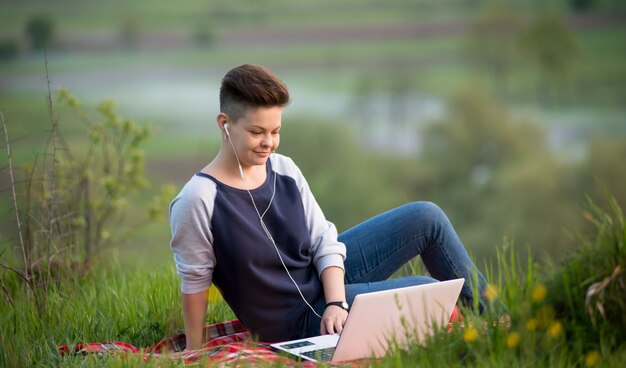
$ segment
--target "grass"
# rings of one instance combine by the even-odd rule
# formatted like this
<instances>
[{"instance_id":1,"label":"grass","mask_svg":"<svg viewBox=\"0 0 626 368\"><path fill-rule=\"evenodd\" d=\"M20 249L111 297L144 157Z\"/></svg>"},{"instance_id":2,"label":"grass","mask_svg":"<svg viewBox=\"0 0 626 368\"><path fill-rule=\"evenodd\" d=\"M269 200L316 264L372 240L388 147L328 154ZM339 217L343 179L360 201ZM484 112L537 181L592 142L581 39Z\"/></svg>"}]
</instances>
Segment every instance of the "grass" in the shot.
<instances>
[{"instance_id":1,"label":"grass","mask_svg":"<svg viewBox=\"0 0 626 368\"><path fill-rule=\"evenodd\" d=\"M541 269L530 260L524 267L514 248L505 244L499 251L497 265L491 270L492 290L508 305L511 321L509 329L498 325L494 316L477 314L464 308L465 322L450 332L440 331L423 346L413 342L407 350L396 349L381 362L383 366L478 366L483 367L568 366L618 366L626 356L624 287L624 273L614 276L602 295L595 294L597 303L605 303L607 312L603 318L596 310L591 318L584 309L585 292L592 283L607 280L616 265L626 266L626 227L621 210L614 205L608 213L595 207L584 215L596 226L596 232L581 238L581 248L563 264L553 270ZM71 279L54 287L44 296L47 302L43 312L38 311L24 294L19 282L11 272L3 271L4 302L0 306L0 366L62 366L66 367L143 365L141 357L114 356L102 357L61 357L55 348L60 345L87 342L122 341L140 347L146 347L174 334L183 326L179 298L179 281L171 262L158 268L147 266L122 266L114 253L106 252L100 258L96 270L82 279ZM222 300L212 302L206 317L207 323L233 319L233 314ZM176 364L167 360L147 362L147 366L167 366Z\"/></svg>"},{"instance_id":2,"label":"grass","mask_svg":"<svg viewBox=\"0 0 626 368\"><path fill-rule=\"evenodd\" d=\"M56 345L106 341L125 341L139 347L146 347L164 338L175 334L182 323L178 289L178 279L172 266L159 269L144 266L131 271L118 265L113 254L105 252L100 259L101 264L98 271L81 280L77 279L68 281L50 290L46 296L47 302L46 309L40 314L24 297L16 297L14 307L8 303L2 303L2 350L0 361L2 366L50 365L54 362L72 365L72 359L62 359L56 349ZM223 304L212 307L208 321L232 319L232 314ZM21 290L5 271L2 278L5 285L11 283L18 295Z\"/></svg>"}]
</instances>

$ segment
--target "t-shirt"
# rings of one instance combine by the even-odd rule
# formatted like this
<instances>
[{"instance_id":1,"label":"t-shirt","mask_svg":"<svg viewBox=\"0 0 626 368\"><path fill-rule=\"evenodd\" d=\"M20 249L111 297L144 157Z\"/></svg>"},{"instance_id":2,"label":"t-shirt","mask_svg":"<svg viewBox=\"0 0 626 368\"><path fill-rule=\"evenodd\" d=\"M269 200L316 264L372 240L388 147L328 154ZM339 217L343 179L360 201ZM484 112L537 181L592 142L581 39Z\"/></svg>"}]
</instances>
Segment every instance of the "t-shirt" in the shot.
<instances>
[{"instance_id":1,"label":"t-shirt","mask_svg":"<svg viewBox=\"0 0 626 368\"><path fill-rule=\"evenodd\" d=\"M311 303L323 294L323 289L319 277L322 270L330 266L342 267L346 252L344 243L338 242L336 226L326 220L299 169L289 157L274 153L267 162L267 178L260 187L247 191L231 187L204 173L198 173L191 178L170 205L171 245L183 293L191 294L206 291L213 281L235 314L260 341L278 341L291 339L298 334L298 323L308 308L285 270L275 247L263 228L259 216L261 216L281 255L285 265L307 301Z\"/></svg>"}]
</instances>

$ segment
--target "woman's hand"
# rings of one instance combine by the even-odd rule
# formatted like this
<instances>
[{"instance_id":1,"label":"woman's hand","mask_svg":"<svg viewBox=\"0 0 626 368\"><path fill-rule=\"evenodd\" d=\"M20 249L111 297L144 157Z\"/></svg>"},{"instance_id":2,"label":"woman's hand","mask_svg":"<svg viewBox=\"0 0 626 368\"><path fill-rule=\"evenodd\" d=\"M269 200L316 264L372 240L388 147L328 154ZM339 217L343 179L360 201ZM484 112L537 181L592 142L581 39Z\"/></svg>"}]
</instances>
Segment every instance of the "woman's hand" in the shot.
<instances>
[{"instance_id":1,"label":"woman's hand","mask_svg":"<svg viewBox=\"0 0 626 368\"><path fill-rule=\"evenodd\" d=\"M327 302L334 301L346 301L344 281L344 271L341 267L331 266L324 269L321 274L321 278L324 289L325 298ZM328 334L341 333L342 330L348 315L348 311L336 305L328 305L325 309L322 318L320 328L321 334Z\"/></svg>"},{"instance_id":2,"label":"woman's hand","mask_svg":"<svg viewBox=\"0 0 626 368\"><path fill-rule=\"evenodd\" d=\"M349 313L344 309L338 306L330 305L325 310L323 314L321 322L320 329L322 335L327 334L341 333L346 320Z\"/></svg>"}]
</instances>

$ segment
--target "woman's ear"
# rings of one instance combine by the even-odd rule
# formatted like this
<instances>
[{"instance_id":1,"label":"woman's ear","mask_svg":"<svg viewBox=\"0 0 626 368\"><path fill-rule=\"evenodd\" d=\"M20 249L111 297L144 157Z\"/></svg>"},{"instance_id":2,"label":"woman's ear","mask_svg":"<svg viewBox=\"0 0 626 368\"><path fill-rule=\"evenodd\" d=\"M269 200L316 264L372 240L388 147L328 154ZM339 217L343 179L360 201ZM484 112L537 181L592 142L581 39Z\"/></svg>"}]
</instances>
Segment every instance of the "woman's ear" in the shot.
<instances>
[{"instance_id":1,"label":"woman's ear","mask_svg":"<svg viewBox=\"0 0 626 368\"><path fill-rule=\"evenodd\" d=\"M230 137L227 126L228 126L228 121L229 121L228 117L225 113L221 112L216 116L216 121L220 130L222 131L225 137L226 138L230 138Z\"/></svg>"},{"instance_id":2,"label":"woman's ear","mask_svg":"<svg viewBox=\"0 0 626 368\"><path fill-rule=\"evenodd\" d=\"M216 120L216 121L220 130L223 130L223 126L229 121L228 115L225 113L221 112L217 115Z\"/></svg>"}]
</instances>

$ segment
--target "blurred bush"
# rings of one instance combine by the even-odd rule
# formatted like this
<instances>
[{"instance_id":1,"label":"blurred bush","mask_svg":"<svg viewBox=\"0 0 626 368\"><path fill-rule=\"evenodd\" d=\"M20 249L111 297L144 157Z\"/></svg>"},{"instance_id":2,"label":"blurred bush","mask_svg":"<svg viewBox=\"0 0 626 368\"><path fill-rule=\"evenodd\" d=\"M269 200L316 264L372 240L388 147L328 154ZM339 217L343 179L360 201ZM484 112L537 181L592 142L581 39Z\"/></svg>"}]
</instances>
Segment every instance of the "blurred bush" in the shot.
<instances>
[{"instance_id":1,"label":"blurred bush","mask_svg":"<svg viewBox=\"0 0 626 368\"><path fill-rule=\"evenodd\" d=\"M537 254L558 257L571 245L568 239L564 238L563 227L576 224L576 206L564 182L569 168L554 160L547 148L543 134L532 122L513 117L502 107L485 94L475 91L466 91L459 94L449 102L450 114L425 130L423 136L424 148L422 156L418 158L418 171L426 173L417 177L414 186L422 195L437 202L448 212L467 245L475 252L487 257L504 236L511 237L524 246L529 245L538 249Z\"/></svg>"},{"instance_id":2,"label":"blurred bush","mask_svg":"<svg viewBox=\"0 0 626 368\"><path fill-rule=\"evenodd\" d=\"M13 162L1 171L10 171L11 178L9 191L13 194L12 203L16 226L7 234L16 238L14 244L0 252L3 256L0 265L16 274L33 293L38 308L44 307L46 291L56 283L88 274L99 261L103 250L109 245L123 242L132 232L158 218L171 198L172 190L167 187L149 203L142 203L140 210L135 209L132 202L141 190L145 191L149 184L144 176L144 146L151 132L151 127L139 124L118 114L112 100L106 100L97 105L98 115L95 119L67 89L60 89L58 93L60 102L71 109L84 125L85 130L81 140L73 140L70 146L60 133L58 121L54 115L51 98L49 108L52 127L48 141L40 154L43 159L22 164ZM10 138L4 123L8 156L11 161ZM24 170L20 176L18 167Z\"/></svg>"},{"instance_id":3,"label":"blurred bush","mask_svg":"<svg viewBox=\"0 0 626 368\"><path fill-rule=\"evenodd\" d=\"M562 267L558 267L558 272L553 273L549 282L550 293L547 297L555 307L555 311L561 316L570 321L565 327L572 341L582 344L585 348L602 343L609 350L622 347L626 340L626 258L626 224L621 208L614 199L609 199L610 209L605 210L590 202L584 217L596 228L588 233L581 234L582 246L574 253L568 256Z\"/></svg>"},{"instance_id":4,"label":"blurred bush","mask_svg":"<svg viewBox=\"0 0 626 368\"><path fill-rule=\"evenodd\" d=\"M484 69L493 77L498 93L504 97L508 96L508 78L520 55L519 45L525 26L524 20L520 13L501 5L496 7L489 8L485 14L476 18L471 25L468 46L471 59L478 68Z\"/></svg>"},{"instance_id":5,"label":"blurred bush","mask_svg":"<svg viewBox=\"0 0 626 368\"><path fill-rule=\"evenodd\" d=\"M5 39L0 40L0 62L10 61L15 59L19 56L20 48L19 44L16 40L8 38L3 38Z\"/></svg>"},{"instance_id":6,"label":"blurred bush","mask_svg":"<svg viewBox=\"0 0 626 368\"><path fill-rule=\"evenodd\" d=\"M554 14L543 14L534 20L523 36L522 43L524 54L539 69L538 78L539 82L538 95L544 102L548 102L552 97L551 91L555 90L555 84L564 83L571 72L573 63L579 55L580 49L577 39L561 17Z\"/></svg>"},{"instance_id":7,"label":"blurred bush","mask_svg":"<svg viewBox=\"0 0 626 368\"><path fill-rule=\"evenodd\" d=\"M363 150L359 145L354 133L347 127L335 122L307 121L302 120L294 124L285 126L281 133L281 144L279 150L293 158L302 171L328 220L334 222L341 232L381 212L399 205L407 199L407 192L402 189L402 181L397 180L396 172L402 177L402 161L395 158L387 159Z\"/></svg>"},{"instance_id":8,"label":"blurred bush","mask_svg":"<svg viewBox=\"0 0 626 368\"><path fill-rule=\"evenodd\" d=\"M606 191L616 193L617 203L625 201L621 188L626 180L626 168L621 164L626 155L624 139L610 139L599 137L590 145L588 158L579 163L561 162L548 147L544 132L536 122L514 116L487 94L474 89L460 92L448 101L449 113L420 132L422 151L413 157L387 156L358 141L356 131L370 127L306 119L286 124L282 132L280 151L292 157L301 168L328 219L336 224L341 231L379 213L404 203L419 200L434 201L446 211L467 247L480 260L494 260L496 247L506 238L512 240L523 253L528 248L541 264L560 260L578 245L570 232L583 226L584 219L580 215L580 204L588 194L593 198L603 198ZM396 125L390 124L383 129L397 129Z\"/></svg>"},{"instance_id":9,"label":"blurred bush","mask_svg":"<svg viewBox=\"0 0 626 368\"><path fill-rule=\"evenodd\" d=\"M626 184L626 169L624 169L624 161L626 158L626 138L621 136L607 137L598 135L589 140L587 156L579 167L578 178L578 192L586 195L597 200L604 198L610 193L620 207L626 208L626 192L623 185Z\"/></svg>"},{"instance_id":10,"label":"blurred bush","mask_svg":"<svg viewBox=\"0 0 626 368\"><path fill-rule=\"evenodd\" d=\"M192 39L194 44L201 47L209 47L214 45L216 41L217 37L216 36L215 31L212 27L202 24L193 29Z\"/></svg>"},{"instance_id":11,"label":"blurred bush","mask_svg":"<svg viewBox=\"0 0 626 368\"><path fill-rule=\"evenodd\" d=\"M48 48L54 47L52 43L54 38L55 25L54 22L50 16L44 14L40 14L31 17L27 22L24 29L25 34L32 50L39 50L45 47Z\"/></svg>"},{"instance_id":12,"label":"blurred bush","mask_svg":"<svg viewBox=\"0 0 626 368\"><path fill-rule=\"evenodd\" d=\"M594 0L568 0L570 7L576 11L583 12L593 8L594 6Z\"/></svg>"},{"instance_id":13,"label":"blurred bush","mask_svg":"<svg viewBox=\"0 0 626 368\"><path fill-rule=\"evenodd\" d=\"M140 27L138 21L132 17L126 16L120 25L119 32L120 38L124 49L129 50L136 50L139 44L140 31Z\"/></svg>"}]
</instances>

